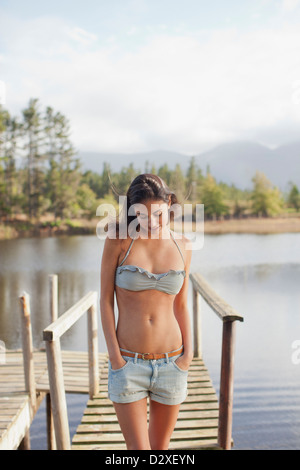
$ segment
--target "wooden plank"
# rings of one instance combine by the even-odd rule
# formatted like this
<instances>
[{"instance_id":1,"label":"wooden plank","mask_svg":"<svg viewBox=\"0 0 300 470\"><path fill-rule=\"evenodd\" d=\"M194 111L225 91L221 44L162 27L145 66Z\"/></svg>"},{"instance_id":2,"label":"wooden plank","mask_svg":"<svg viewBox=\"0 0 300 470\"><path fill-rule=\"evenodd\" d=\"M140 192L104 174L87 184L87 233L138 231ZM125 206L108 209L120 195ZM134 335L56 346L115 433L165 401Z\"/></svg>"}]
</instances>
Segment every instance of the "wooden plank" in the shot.
<instances>
[{"instance_id":1,"label":"wooden plank","mask_svg":"<svg viewBox=\"0 0 300 470\"><path fill-rule=\"evenodd\" d=\"M100 423L96 422L92 423L88 423L80 424L78 427L76 432L79 434L86 433L95 433L116 432L120 432L120 427L117 422L113 423ZM218 419L204 419L194 420L196 419L187 420L179 419L176 425L176 430L182 429L186 429L188 430L192 429L213 428L218 428Z\"/></svg>"},{"instance_id":2,"label":"wooden plank","mask_svg":"<svg viewBox=\"0 0 300 470\"><path fill-rule=\"evenodd\" d=\"M99 413L89 413L86 409L81 421L82 424L97 423L112 423L117 422L117 417L113 408L110 413L105 414L101 408ZM210 419L214 418L218 419L219 414L218 410L213 410L207 409L209 410L197 410L199 411L191 410L181 410L179 413L178 421L183 420L195 420Z\"/></svg>"},{"instance_id":3,"label":"wooden plank","mask_svg":"<svg viewBox=\"0 0 300 470\"><path fill-rule=\"evenodd\" d=\"M189 371L188 382L188 395L185 401L181 406L176 425L170 443L170 449L203 448L217 448L219 406L217 397L206 368L202 360L194 359ZM93 399L88 400L81 422L72 440L72 450L86 449L113 450L126 449L124 438L119 425L112 402L107 398L107 365L103 364L99 392ZM149 400L147 405L149 411Z\"/></svg>"},{"instance_id":4,"label":"wooden plank","mask_svg":"<svg viewBox=\"0 0 300 470\"><path fill-rule=\"evenodd\" d=\"M82 443L102 443L109 442L124 443L124 438L122 432L111 433L113 432L105 433L99 433L92 431L89 433L76 433L74 437L72 442L75 444ZM180 441L194 439L203 439L208 438L210 439L217 438L218 432L217 427L212 429L198 429L192 430L188 429L183 431L175 429L173 433L171 441L180 440Z\"/></svg>"},{"instance_id":5,"label":"wooden plank","mask_svg":"<svg viewBox=\"0 0 300 470\"><path fill-rule=\"evenodd\" d=\"M26 405L28 401L28 394L25 393L25 386L23 360L22 350L6 350L6 364L0 364L0 441L2 448L16 448L19 444L18 439L23 439L33 418L33 416L28 420ZM62 351L62 359L65 376L66 391L70 393L88 393L89 389L88 366L89 362L88 357L88 352L76 351ZM33 350L33 357L36 387L38 393L42 392L38 401L38 405L49 390L49 385L46 356L45 350ZM107 353L98 353L99 374L107 360ZM10 433L13 433L13 439Z\"/></svg>"},{"instance_id":6,"label":"wooden plank","mask_svg":"<svg viewBox=\"0 0 300 470\"><path fill-rule=\"evenodd\" d=\"M199 292L207 303L223 322L228 321L239 321L243 322L244 318L223 299L216 293L199 273L191 273L190 276L191 281L195 290Z\"/></svg>"},{"instance_id":7,"label":"wooden plank","mask_svg":"<svg viewBox=\"0 0 300 470\"><path fill-rule=\"evenodd\" d=\"M77 321L89 308L95 304L96 300L97 293L92 291L88 293L69 309L63 314L54 322L49 325L43 332L43 339L46 341L54 341L61 337L66 331L74 325Z\"/></svg>"},{"instance_id":8,"label":"wooden plank","mask_svg":"<svg viewBox=\"0 0 300 470\"><path fill-rule=\"evenodd\" d=\"M29 429L31 422L31 413L30 400L28 395L24 395L21 403L18 409L13 416L7 423L5 430L1 433L0 440L0 450L16 450L22 440Z\"/></svg>"},{"instance_id":9,"label":"wooden plank","mask_svg":"<svg viewBox=\"0 0 300 470\"><path fill-rule=\"evenodd\" d=\"M216 438L211 439L191 440L186 440L184 448L180 442L176 443L170 443L170 450L174 450L178 449L185 450L189 449L204 450L206 449L211 450L220 449L216 443ZM96 443L92 444L86 443L82 443L80 444L76 444L72 445L72 450L126 450L126 446L125 443L120 443L116 445L115 443L107 443L103 444Z\"/></svg>"}]
</instances>

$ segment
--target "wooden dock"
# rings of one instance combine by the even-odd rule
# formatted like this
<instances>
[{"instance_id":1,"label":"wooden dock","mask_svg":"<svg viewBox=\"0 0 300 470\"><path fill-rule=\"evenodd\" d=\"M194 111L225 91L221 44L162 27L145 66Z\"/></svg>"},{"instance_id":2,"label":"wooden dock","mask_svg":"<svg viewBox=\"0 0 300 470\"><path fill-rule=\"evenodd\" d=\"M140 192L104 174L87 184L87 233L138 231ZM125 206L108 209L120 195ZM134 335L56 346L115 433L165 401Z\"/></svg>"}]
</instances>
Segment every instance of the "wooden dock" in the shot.
<instances>
[{"instance_id":1,"label":"wooden dock","mask_svg":"<svg viewBox=\"0 0 300 470\"><path fill-rule=\"evenodd\" d=\"M22 350L6 351L5 363L0 364L0 450L17 449L26 437L35 414L43 400L50 392L46 353L45 350L39 350L33 351L33 355L36 395L36 406L34 411L31 407L29 393L26 392L23 358L23 354ZM62 351L62 360L64 375L64 388L67 393L89 394L89 377L88 356L88 352L68 351ZM106 363L107 354L99 354L98 360L100 371ZM30 445L27 442L25 448Z\"/></svg>"},{"instance_id":2,"label":"wooden dock","mask_svg":"<svg viewBox=\"0 0 300 470\"><path fill-rule=\"evenodd\" d=\"M52 275L50 283L51 297L51 314L52 322L44 331L45 350L33 351L31 331L29 297L27 294L20 297L22 308L22 351L6 351L5 361L0 363L0 450L5 449L30 448L29 433L31 422L43 399L47 398L47 418L48 448L62 450L110 450L127 449L112 404L107 395L108 357L107 353L98 354L97 297L96 292L90 292L58 318L57 311L57 276ZM188 376L188 396L180 408L179 417L170 442L170 449L230 449L232 444L233 369L234 363L235 325L237 321L244 321L242 317L214 292L199 273L190 274L193 290L193 311L194 357ZM202 359L200 295L222 321L223 330L219 401L214 389L208 372ZM88 352L62 351L60 345L60 337L86 313L88 318ZM72 393L89 393L89 398L83 417L71 441L70 437L65 392Z\"/></svg>"},{"instance_id":3,"label":"wooden dock","mask_svg":"<svg viewBox=\"0 0 300 470\"><path fill-rule=\"evenodd\" d=\"M170 449L218 449L218 425L219 409L218 400L207 370L201 359L194 359L190 368L188 379L188 397L181 407L178 420L170 444ZM72 440L72 450L125 450L126 446L117 419L112 403L107 397L107 385L108 367L106 362L101 370L100 385L99 393L89 400L81 422Z\"/></svg>"}]
</instances>

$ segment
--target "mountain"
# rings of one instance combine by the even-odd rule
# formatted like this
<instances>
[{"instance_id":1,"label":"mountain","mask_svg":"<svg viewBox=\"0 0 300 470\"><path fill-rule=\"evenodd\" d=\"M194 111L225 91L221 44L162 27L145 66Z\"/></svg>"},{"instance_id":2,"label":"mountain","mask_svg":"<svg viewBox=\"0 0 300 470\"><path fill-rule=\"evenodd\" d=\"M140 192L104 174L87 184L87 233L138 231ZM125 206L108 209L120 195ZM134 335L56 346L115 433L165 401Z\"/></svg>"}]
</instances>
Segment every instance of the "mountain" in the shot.
<instances>
[{"instance_id":1,"label":"mountain","mask_svg":"<svg viewBox=\"0 0 300 470\"><path fill-rule=\"evenodd\" d=\"M156 151L140 153L109 153L87 152L79 152L79 156L84 170L89 169L93 171L101 173L103 169L104 161L110 164L111 171L120 171L122 167L127 167L131 163L133 163L134 167L144 173L147 160L148 162L148 167L150 172L152 164L154 164L157 171L164 163L168 164L169 168L173 168L176 163L180 163L184 169L183 161L188 161L190 157L179 153L161 150Z\"/></svg>"},{"instance_id":2,"label":"mountain","mask_svg":"<svg viewBox=\"0 0 300 470\"><path fill-rule=\"evenodd\" d=\"M251 142L235 142L220 145L209 151L201 154L197 156L197 161L201 169L209 164L211 174L215 177L217 181L222 181L229 184L233 183L238 187L242 189L250 189L254 186L251 180L257 170L263 172L272 183L282 191L288 191L289 187L289 182L292 181L300 187L300 142L284 145L272 150L260 144Z\"/></svg>"},{"instance_id":3,"label":"mountain","mask_svg":"<svg viewBox=\"0 0 300 470\"><path fill-rule=\"evenodd\" d=\"M241 189L252 189L253 185L251 181L257 170L263 172L272 183L282 191L288 191L290 180L300 188L300 142L291 143L272 149L255 142L238 141L229 143L223 143L205 152L195 155L195 160L205 176L208 164L210 172L218 182L233 184ZM90 170L101 173L103 169L104 162L109 162L112 172L119 171L123 167L133 163L134 167L144 173L147 161L149 172L154 164L157 171L165 162L172 170L178 162L183 171L187 170L192 156L168 151L161 150L151 152L128 154L114 153L80 152L79 156L82 162L83 170Z\"/></svg>"}]
</instances>

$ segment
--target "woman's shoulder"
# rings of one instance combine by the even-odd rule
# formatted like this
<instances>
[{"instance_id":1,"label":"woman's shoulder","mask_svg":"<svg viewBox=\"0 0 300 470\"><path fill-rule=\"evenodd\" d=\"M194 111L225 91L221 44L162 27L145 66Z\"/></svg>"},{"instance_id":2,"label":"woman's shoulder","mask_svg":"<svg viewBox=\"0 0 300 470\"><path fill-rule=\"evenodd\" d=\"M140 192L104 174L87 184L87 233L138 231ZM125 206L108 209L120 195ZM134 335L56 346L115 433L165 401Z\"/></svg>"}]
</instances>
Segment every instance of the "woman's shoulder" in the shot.
<instances>
[{"instance_id":1,"label":"woman's shoulder","mask_svg":"<svg viewBox=\"0 0 300 470\"><path fill-rule=\"evenodd\" d=\"M171 230L172 233L177 242L180 241L183 247L186 248L186 245L190 242L189 238L188 238L182 233L176 232L173 230Z\"/></svg>"},{"instance_id":2,"label":"woman's shoulder","mask_svg":"<svg viewBox=\"0 0 300 470\"><path fill-rule=\"evenodd\" d=\"M121 237L119 233L115 233L109 232L111 233L107 233L106 237L105 242L110 247L117 250L121 251L131 243L134 239L128 235L124 238L124 236Z\"/></svg>"}]
</instances>

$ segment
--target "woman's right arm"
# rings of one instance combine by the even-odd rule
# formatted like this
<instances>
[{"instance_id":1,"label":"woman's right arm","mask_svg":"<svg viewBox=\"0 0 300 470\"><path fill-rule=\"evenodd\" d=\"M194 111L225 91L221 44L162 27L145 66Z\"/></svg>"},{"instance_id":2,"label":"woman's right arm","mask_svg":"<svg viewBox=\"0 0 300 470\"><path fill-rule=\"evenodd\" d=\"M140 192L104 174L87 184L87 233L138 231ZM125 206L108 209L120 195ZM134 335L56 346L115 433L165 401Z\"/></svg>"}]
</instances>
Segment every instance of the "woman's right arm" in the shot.
<instances>
[{"instance_id":1,"label":"woman's right arm","mask_svg":"<svg viewBox=\"0 0 300 470\"><path fill-rule=\"evenodd\" d=\"M114 310L115 273L120 252L120 240L106 237L102 256L101 267L101 275L100 304L100 308L102 327L105 338L112 369L117 369L122 367L126 362L121 355L119 345L117 340Z\"/></svg>"}]
</instances>

